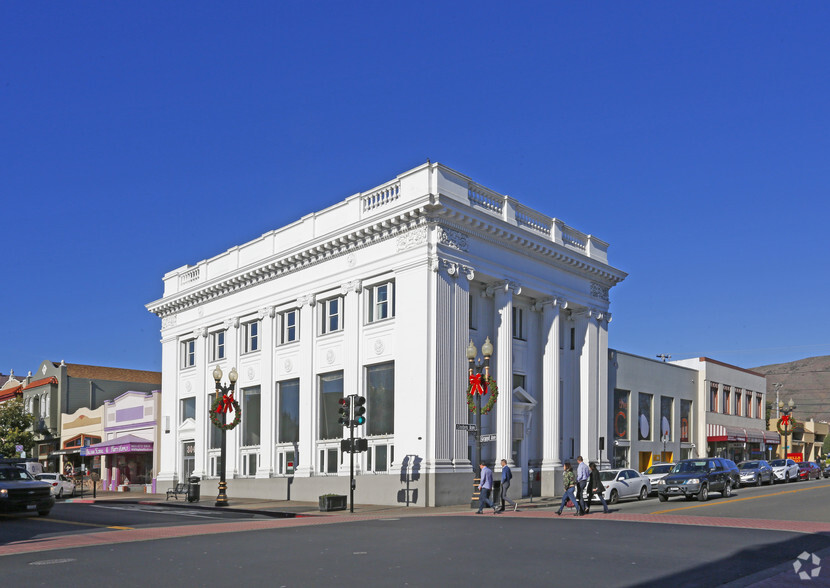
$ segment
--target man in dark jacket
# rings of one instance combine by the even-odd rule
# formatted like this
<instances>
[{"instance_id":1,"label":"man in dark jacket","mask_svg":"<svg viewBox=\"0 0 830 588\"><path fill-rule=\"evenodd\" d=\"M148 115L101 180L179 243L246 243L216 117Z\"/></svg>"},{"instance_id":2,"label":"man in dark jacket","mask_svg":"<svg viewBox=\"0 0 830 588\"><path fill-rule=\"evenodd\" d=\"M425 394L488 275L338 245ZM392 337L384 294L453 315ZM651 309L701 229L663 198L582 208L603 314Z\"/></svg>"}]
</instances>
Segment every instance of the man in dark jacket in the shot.
<instances>
[{"instance_id":1,"label":"man in dark jacket","mask_svg":"<svg viewBox=\"0 0 830 588\"><path fill-rule=\"evenodd\" d=\"M589 510L594 493L598 494L599 499L603 507L603 511L606 515L609 511L608 506L603 496L605 488L600 479L600 475L595 462L591 462L589 466L590 471L587 488L588 488L588 498L586 511L586 515Z\"/></svg>"},{"instance_id":2,"label":"man in dark jacket","mask_svg":"<svg viewBox=\"0 0 830 588\"><path fill-rule=\"evenodd\" d=\"M501 459L502 470L500 492L501 505L499 511L500 512L504 511L506 502L513 506L514 512L517 511L518 504L512 500L508 498L507 494L512 478L512 472L508 465L506 459Z\"/></svg>"}]
</instances>

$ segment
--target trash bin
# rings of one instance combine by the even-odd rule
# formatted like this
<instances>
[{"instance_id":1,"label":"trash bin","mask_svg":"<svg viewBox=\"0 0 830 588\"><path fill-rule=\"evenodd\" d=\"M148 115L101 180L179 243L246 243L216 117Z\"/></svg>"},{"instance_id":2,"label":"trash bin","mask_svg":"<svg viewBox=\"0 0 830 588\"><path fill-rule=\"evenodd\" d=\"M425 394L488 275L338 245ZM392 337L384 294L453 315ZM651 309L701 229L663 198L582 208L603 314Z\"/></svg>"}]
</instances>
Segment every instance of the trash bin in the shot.
<instances>
[{"instance_id":1,"label":"trash bin","mask_svg":"<svg viewBox=\"0 0 830 588\"><path fill-rule=\"evenodd\" d=\"M188 502L198 502L200 499L200 478L196 476L188 478L188 486L186 498Z\"/></svg>"}]
</instances>

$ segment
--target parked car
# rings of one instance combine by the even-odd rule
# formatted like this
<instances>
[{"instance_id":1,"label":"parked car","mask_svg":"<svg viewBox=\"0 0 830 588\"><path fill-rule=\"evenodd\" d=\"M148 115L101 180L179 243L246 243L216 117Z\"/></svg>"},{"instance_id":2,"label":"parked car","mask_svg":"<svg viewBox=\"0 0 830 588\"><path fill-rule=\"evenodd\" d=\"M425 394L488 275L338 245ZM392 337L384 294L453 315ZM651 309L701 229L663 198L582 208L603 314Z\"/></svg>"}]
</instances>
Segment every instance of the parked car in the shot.
<instances>
[{"instance_id":1,"label":"parked car","mask_svg":"<svg viewBox=\"0 0 830 588\"><path fill-rule=\"evenodd\" d=\"M658 482L658 497L661 502L666 502L671 496L684 496L688 501L696 497L699 501L706 501L710 492L718 492L724 497L731 497L732 489L740 485L740 475L737 466L730 460L719 458L698 458L682 460L675 464L671 472Z\"/></svg>"},{"instance_id":2,"label":"parked car","mask_svg":"<svg viewBox=\"0 0 830 588\"><path fill-rule=\"evenodd\" d=\"M668 463L658 463L651 466L645 471L640 473L649 479L651 486L651 492L656 493L657 489L656 485L658 481L670 472L674 464Z\"/></svg>"},{"instance_id":3,"label":"parked car","mask_svg":"<svg viewBox=\"0 0 830 588\"><path fill-rule=\"evenodd\" d=\"M752 485L759 486L763 483L771 485L773 482L773 472L772 468L766 460L742 461L738 466L740 472L741 484L746 485Z\"/></svg>"},{"instance_id":4,"label":"parked car","mask_svg":"<svg viewBox=\"0 0 830 588\"><path fill-rule=\"evenodd\" d=\"M777 459L769 462L773 469L774 479L775 482L782 482L786 483L798 480L798 466L794 460L790 459Z\"/></svg>"},{"instance_id":5,"label":"parked car","mask_svg":"<svg viewBox=\"0 0 830 588\"><path fill-rule=\"evenodd\" d=\"M822 475L821 470L815 462L807 461L797 463L799 469L798 476L800 480L808 480L812 478L820 479Z\"/></svg>"},{"instance_id":6,"label":"parked car","mask_svg":"<svg viewBox=\"0 0 830 588\"><path fill-rule=\"evenodd\" d=\"M649 479L633 469L615 469L613 470L599 470L600 479L605 488L603 497L610 504L616 504L620 499L627 498L636 498L643 501L651 491L651 487Z\"/></svg>"},{"instance_id":7,"label":"parked car","mask_svg":"<svg viewBox=\"0 0 830 588\"><path fill-rule=\"evenodd\" d=\"M51 484L51 489L52 495L61 498L66 495L71 497L75 497L75 484L65 476L63 474L55 473L45 473L34 476L36 480L47 482Z\"/></svg>"},{"instance_id":8,"label":"parked car","mask_svg":"<svg viewBox=\"0 0 830 588\"><path fill-rule=\"evenodd\" d=\"M824 478L826 478L830 477L830 461L828 461L825 466L823 472Z\"/></svg>"},{"instance_id":9,"label":"parked car","mask_svg":"<svg viewBox=\"0 0 830 588\"><path fill-rule=\"evenodd\" d=\"M0 510L5 512L16 511L35 511L42 516L48 515L56 499L51 495L51 485L45 482L36 481L25 469L6 465L0 465Z\"/></svg>"}]
</instances>

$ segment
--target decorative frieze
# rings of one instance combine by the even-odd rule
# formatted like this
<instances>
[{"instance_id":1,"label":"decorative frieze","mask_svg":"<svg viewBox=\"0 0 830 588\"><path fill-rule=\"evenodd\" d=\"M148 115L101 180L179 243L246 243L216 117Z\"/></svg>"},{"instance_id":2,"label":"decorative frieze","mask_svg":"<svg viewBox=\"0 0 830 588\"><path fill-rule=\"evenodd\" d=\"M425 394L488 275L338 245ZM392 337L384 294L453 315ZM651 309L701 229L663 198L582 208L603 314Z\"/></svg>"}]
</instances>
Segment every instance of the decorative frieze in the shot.
<instances>
[{"instance_id":1,"label":"decorative frieze","mask_svg":"<svg viewBox=\"0 0 830 588\"><path fill-rule=\"evenodd\" d=\"M600 284L595 282L591 282L590 287L592 297L600 299L606 301L610 301L609 294L609 288Z\"/></svg>"},{"instance_id":2,"label":"decorative frieze","mask_svg":"<svg viewBox=\"0 0 830 588\"><path fill-rule=\"evenodd\" d=\"M399 252L411 249L423 245L427 243L428 231L427 226L421 226L405 232L397 236L396 243L396 250Z\"/></svg>"},{"instance_id":3,"label":"decorative frieze","mask_svg":"<svg viewBox=\"0 0 830 588\"><path fill-rule=\"evenodd\" d=\"M172 314L162 318L162 322L161 329L163 330L171 328L176 326L177 322L177 314Z\"/></svg>"},{"instance_id":4,"label":"decorative frieze","mask_svg":"<svg viewBox=\"0 0 830 588\"><path fill-rule=\"evenodd\" d=\"M468 250L468 236L462 232L440 226L438 228L438 242L442 245L462 251L467 252Z\"/></svg>"}]
</instances>

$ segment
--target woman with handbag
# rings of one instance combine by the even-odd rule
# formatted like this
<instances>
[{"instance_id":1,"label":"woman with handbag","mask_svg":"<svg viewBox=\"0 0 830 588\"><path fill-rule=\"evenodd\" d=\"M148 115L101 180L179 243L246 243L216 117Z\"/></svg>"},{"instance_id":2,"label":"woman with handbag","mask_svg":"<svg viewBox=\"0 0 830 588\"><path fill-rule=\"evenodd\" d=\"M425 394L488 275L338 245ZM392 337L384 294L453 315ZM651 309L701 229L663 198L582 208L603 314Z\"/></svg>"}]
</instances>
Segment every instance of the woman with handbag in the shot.
<instances>
[{"instance_id":1,"label":"woman with handbag","mask_svg":"<svg viewBox=\"0 0 830 588\"><path fill-rule=\"evenodd\" d=\"M605 488L600 479L600 475L595 462L590 462L589 466L590 470L590 476L588 482L588 499L585 514L589 513L591 501L595 493L597 494L600 501L603 506L603 513L608 515L609 511L607 503L603 496Z\"/></svg>"},{"instance_id":2,"label":"woman with handbag","mask_svg":"<svg viewBox=\"0 0 830 588\"><path fill-rule=\"evenodd\" d=\"M563 509L569 500L575 506L578 504L575 493L577 487L575 474L572 470L571 464L566 462L564 465L564 492L559 510L555 511L557 515L561 515ZM581 516L581 513L578 507L574 516Z\"/></svg>"}]
</instances>

